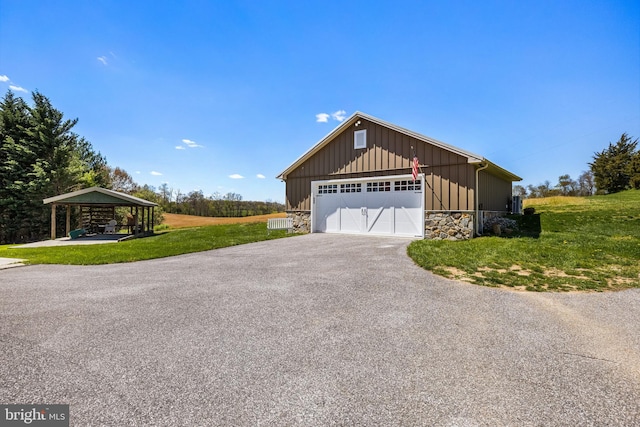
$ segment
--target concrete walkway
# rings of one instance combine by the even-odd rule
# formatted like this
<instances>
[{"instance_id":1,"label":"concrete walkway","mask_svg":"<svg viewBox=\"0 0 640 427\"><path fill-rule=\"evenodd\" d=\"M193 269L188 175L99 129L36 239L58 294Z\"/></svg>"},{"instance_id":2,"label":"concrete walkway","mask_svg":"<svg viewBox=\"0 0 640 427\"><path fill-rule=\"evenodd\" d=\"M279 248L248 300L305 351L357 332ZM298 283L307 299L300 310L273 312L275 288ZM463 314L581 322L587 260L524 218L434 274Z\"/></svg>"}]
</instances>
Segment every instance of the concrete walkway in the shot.
<instances>
[{"instance_id":1,"label":"concrete walkway","mask_svg":"<svg viewBox=\"0 0 640 427\"><path fill-rule=\"evenodd\" d=\"M6 258L0 257L0 270L3 269L15 267L24 265L23 262L25 260L14 258Z\"/></svg>"}]
</instances>

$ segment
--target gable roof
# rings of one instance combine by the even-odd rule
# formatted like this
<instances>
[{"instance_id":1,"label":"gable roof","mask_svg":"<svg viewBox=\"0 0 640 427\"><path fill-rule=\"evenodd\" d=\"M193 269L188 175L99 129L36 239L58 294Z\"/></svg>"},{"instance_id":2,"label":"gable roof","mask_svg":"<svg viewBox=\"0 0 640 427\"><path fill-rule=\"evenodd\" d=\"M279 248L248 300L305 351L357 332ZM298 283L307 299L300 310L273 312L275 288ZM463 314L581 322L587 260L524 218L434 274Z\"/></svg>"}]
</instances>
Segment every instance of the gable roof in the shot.
<instances>
[{"instance_id":1,"label":"gable roof","mask_svg":"<svg viewBox=\"0 0 640 427\"><path fill-rule=\"evenodd\" d=\"M44 199L42 203L47 204L55 203L58 204L83 205L108 205L131 206L137 206L152 207L158 204L123 193L99 187L88 188Z\"/></svg>"},{"instance_id":2,"label":"gable roof","mask_svg":"<svg viewBox=\"0 0 640 427\"><path fill-rule=\"evenodd\" d=\"M448 144L404 128L358 111L357 111L349 117L296 160L275 178L286 181L288 175L319 151L347 128L353 124L359 119L364 119L371 122L385 127L413 138L436 146L467 158L469 164L487 165L487 171L491 172L504 178L511 181L520 181L523 179L491 162L484 157Z\"/></svg>"}]
</instances>

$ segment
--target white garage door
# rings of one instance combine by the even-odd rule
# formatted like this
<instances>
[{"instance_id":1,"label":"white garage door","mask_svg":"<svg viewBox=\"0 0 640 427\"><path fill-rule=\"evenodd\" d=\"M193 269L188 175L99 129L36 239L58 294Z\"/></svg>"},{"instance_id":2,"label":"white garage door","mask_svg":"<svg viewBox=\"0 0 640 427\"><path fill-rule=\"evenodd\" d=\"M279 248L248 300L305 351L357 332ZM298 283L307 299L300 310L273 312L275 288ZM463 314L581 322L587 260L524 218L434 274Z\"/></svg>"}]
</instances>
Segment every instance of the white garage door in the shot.
<instances>
[{"instance_id":1,"label":"white garage door","mask_svg":"<svg viewBox=\"0 0 640 427\"><path fill-rule=\"evenodd\" d=\"M422 175L415 183L410 175L403 175L372 179L316 181L312 183L312 232L408 236L413 237L424 237L424 185Z\"/></svg>"}]
</instances>

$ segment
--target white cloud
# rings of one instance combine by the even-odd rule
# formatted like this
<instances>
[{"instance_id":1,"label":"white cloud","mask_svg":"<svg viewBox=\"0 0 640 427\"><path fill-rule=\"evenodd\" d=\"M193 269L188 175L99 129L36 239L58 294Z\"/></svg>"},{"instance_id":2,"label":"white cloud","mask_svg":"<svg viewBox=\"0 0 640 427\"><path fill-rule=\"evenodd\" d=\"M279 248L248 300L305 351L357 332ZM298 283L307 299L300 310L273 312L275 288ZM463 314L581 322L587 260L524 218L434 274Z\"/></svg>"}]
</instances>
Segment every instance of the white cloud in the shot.
<instances>
[{"instance_id":1,"label":"white cloud","mask_svg":"<svg viewBox=\"0 0 640 427\"><path fill-rule=\"evenodd\" d=\"M339 110L331 114L323 113L316 114L316 122L322 123L326 123L328 122L330 118L339 122L343 122L346 118L346 111L344 110Z\"/></svg>"},{"instance_id":2,"label":"white cloud","mask_svg":"<svg viewBox=\"0 0 640 427\"><path fill-rule=\"evenodd\" d=\"M344 121L346 118L346 111L344 110L339 110L331 114L331 117L335 120L339 121L340 122Z\"/></svg>"},{"instance_id":3,"label":"white cloud","mask_svg":"<svg viewBox=\"0 0 640 427\"><path fill-rule=\"evenodd\" d=\"M154 176L162 176L162 173L155 171L151 171L150 174Z\"/></svg>"},{"instance_id":4,"label":"white cloud","mask_svg":"<svg viewBox=\"0 0 640 427\"><path fill-rule=\"evenodd\" d=\"M99 56L101 57L97 57L97 60L101 62L104 65L108 65L107 57L105 56Z\"/></svg>"},{"instance_id":5,"label":"white cloud","mask_svg":"<svg viewBox=\"0 0 640 427\"><path fill-rule=\"evenodd\" d=\"M141 171L135 171L136 174L141 174Z\"/></svg>"},{"instance_id":6,"label":"white cloud","mask_svg":"<svg viewBox=\"0 0 640 427\"><path fill-rule=\"evenodd\" d=\"M9 85L9 89L15 92L23 92L28 93L28 90L20 86L13 84L11 84L11 79L6 75L0 75L0 82L6 83L10 83Z\"/></svg>"},{"instance_id":7,"label":"white cloud","mask_svg":"<svg viewBox=\"0 0 640 427\"><path fill-rule=\"evenodd\" d=\"M175 149L180 150L184 150L187 149L183 146L176 146Z\"/></svg>"},{"instance_id":8,"label":"white cloud","mask_svg":"<svg viewBox=\"0 0 640 427\"><path fill-rule=\"evenodd\" d=\"M228 176L230 177L228 178L235 179L243 179L244 177L242 175L238 174L233 174Z\"/></svg>"},{"instance_id":9,"label":"white cloud","mask_svg":"<svg viewBox=\"0 0 640 427\"><path fill-rule=\"evenodd\" d=\"M193 148L202 147L204 146L198 144L194 141L187 139L182 139L182 142L188 146L189 148Z\"/></svg>"},{"instance_id":10,"label":"white cloud","mask_svg":"<svg viewBox=\"0 0 640 427\"><path fill-rule=\"evenodd\" d=\"M316 122L324 123L328 122L330 115L326 113L318 113L320 114L316 114Z\"/></svg>"},{"instance_id":11,"label":"white cloud","mask_svg":"<svg viewBox=\"0 0 640 427\"><path fill-rule=\"evenodd\" d=\"M256 177L260 179L265 179L266 177L262 174L257 174Z\"/></svg>"},{"instance_id":12,"label":"white cloud","mask_svg":"<svg viewBox=\"0 0 640 427\"><path fill-rule=\"evenodd\" d=\"M9 89L11 89L13 91L25 92L25 93L29 92L24 88L19 86L13 85L9 85Z\"/></svg>"}]
</instances>

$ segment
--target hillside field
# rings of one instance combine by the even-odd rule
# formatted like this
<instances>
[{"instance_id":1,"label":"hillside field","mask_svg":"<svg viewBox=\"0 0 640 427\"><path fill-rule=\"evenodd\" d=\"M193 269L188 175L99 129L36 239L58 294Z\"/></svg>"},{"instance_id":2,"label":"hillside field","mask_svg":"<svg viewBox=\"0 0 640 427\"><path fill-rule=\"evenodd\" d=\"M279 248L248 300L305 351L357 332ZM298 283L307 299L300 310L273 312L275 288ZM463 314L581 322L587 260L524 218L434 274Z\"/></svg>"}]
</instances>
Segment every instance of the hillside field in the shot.
<instances>
[{"instance_id":1,"label":"hillside field","mask_svg":"<svg viewBox=\"0 0 640 427\"><path fill-rule=\"evenodd\" d=\"M226 224L236 224L262 222L266 223L269 218L282 218L286 217L286 213L278 213L266 215L262 215L243 217L205 217L199 216L164 213L163 215L164 219L163 224L167 225L171 228L179 228L204 226Z\"/></svg>"}]
</instances>

